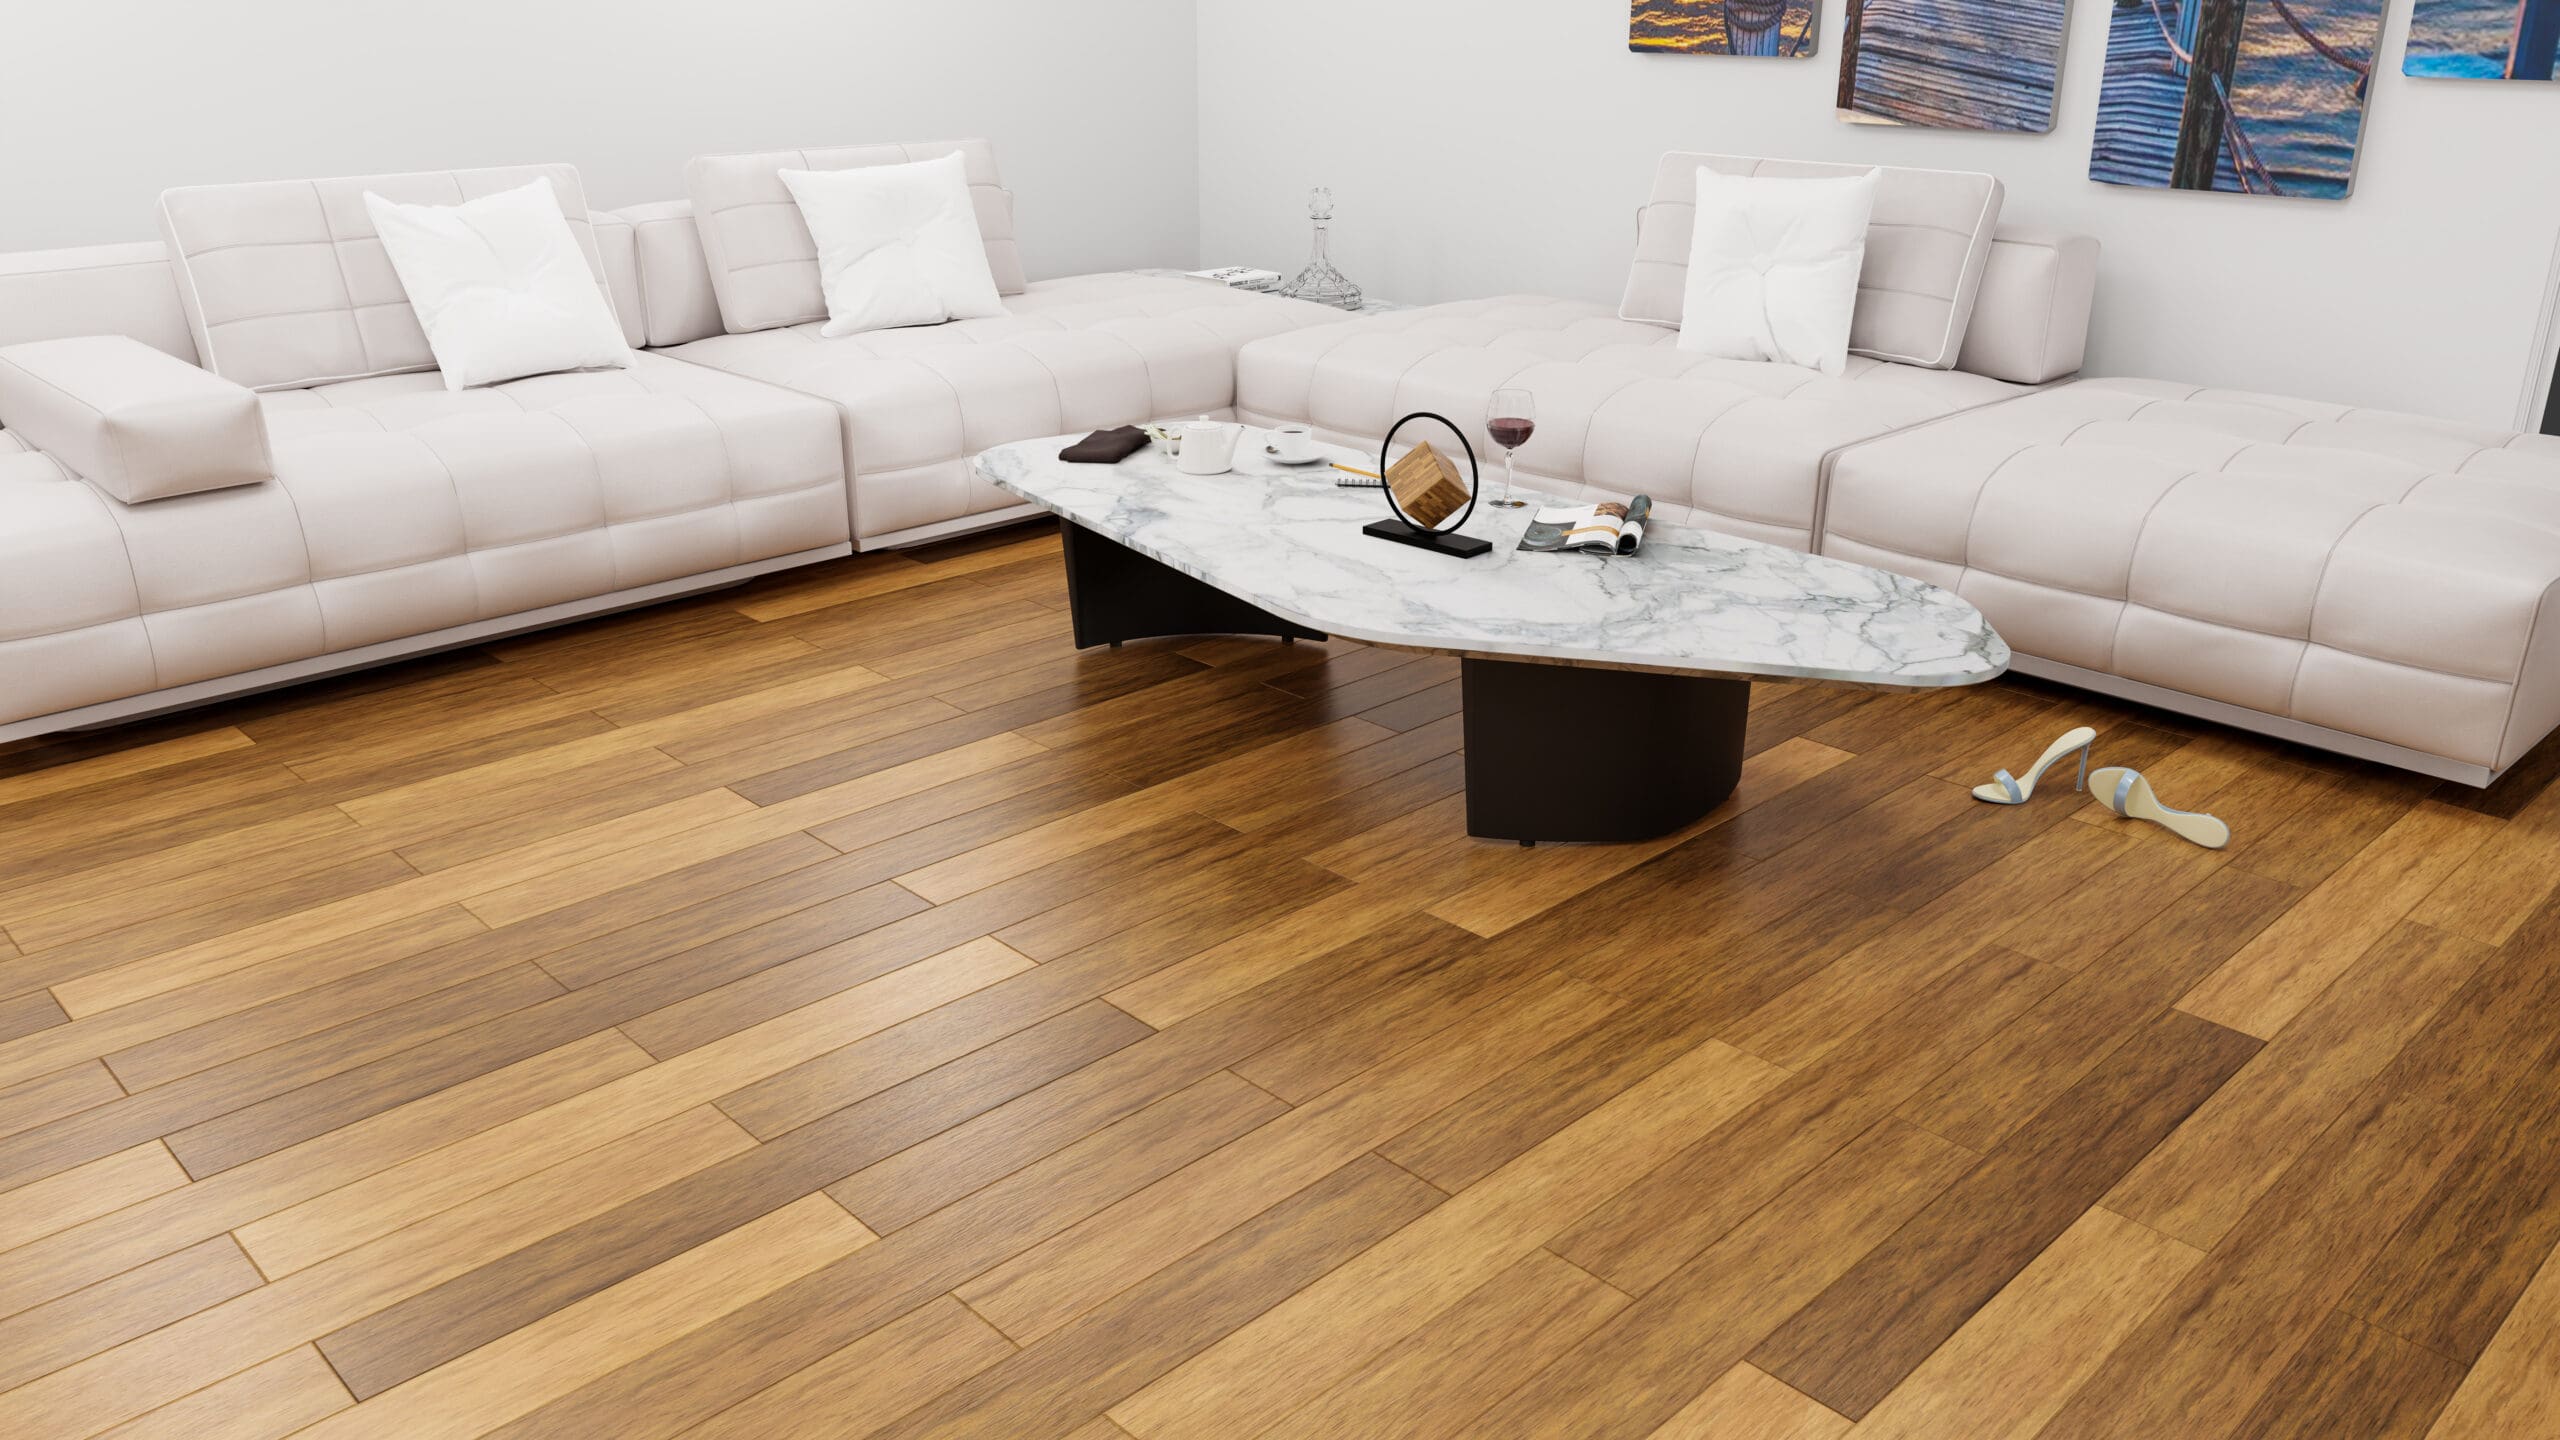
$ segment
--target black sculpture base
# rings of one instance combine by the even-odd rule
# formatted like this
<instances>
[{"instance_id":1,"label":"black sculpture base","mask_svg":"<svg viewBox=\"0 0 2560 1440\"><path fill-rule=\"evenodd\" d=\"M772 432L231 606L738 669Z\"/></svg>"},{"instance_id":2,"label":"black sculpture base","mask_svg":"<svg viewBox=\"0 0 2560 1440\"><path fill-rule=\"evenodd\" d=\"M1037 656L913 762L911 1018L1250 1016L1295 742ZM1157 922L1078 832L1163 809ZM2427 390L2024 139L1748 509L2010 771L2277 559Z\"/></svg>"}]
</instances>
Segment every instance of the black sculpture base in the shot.
<instances>
[{"instance_id":1,"label":"black sculpture base","mask_svg":"<svg viewBox=\"0 0 2560 1440\"><path fill-rule=\"evenodd\" d=\"M1472 558L1490 551L1492 542L1478 537L1421 528L1400 519L1387 518L1362 526L1364 534L1413 546L1458 558Z\"/></svg>"},{"instance_id":2,"label":"black sculpture base","mask_svg":"<svg viewBox=\"0 0 2560 1440\"><path fill-rule=\"evenodd\" d=\"M1732 793L1742 768L1750 683L1740 680L1470 658L1461 661L1468 832L1480 838L1538 841L1630 842L1662 836L1700 819Z\"/></svg>"},{"instance_id":3,"label":"black sculpture base","mask_svg":"<svg viewBox=\"0 0 2560 1440\"><path fill-rule=\"evenodd\" d=\"M1325 634L1285 620L1074 523L1061 524L1074 642L1080 648L1162 636L1220 634L1265 635L1287 640L1328 638Z\"/></svg>"},{"instance_id":4,"label":"black sculpture base","mask_svg":"<svg viewBox=\"0 0 2560 1440\"><path fill-rule=\"evenodd\" d=\"M1461 663L1468 830L1472 836L1520 842L1635 842L1671 833L1702 817L1729 796L1740 776L1749 696L1747 681L1466 657ZM1288 621L1071 522L1061 525L1075 643L1080 648L1171 635L1236 634L1324 640L1326 634ZM1594 767L1595 754L1613 763Z\"/></svg>"}]
</instances>

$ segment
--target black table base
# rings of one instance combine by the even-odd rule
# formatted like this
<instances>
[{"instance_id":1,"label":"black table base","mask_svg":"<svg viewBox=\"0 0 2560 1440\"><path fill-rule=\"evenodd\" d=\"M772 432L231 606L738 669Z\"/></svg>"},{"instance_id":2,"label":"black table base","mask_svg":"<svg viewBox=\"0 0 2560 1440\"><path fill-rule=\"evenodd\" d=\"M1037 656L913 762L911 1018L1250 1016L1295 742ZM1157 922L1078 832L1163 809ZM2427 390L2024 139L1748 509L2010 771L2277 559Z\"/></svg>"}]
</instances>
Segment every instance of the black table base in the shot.
<instances>
[{"instance_id":1,"label":"black table base","mask_svg":"<svg viewBox=\"0 0 2560 1440\"><path fill-rule=\"evenodd\" d=\"M1461 661L1468 831L1479 838L1519 841L1633 842L1662 836L1700 819L1732 793L1742 766L1750 683L1742 680L1467 657ZM1079 649L1165 635L1235 634L1323 640L1325 633L1295 624L1071 522L1062 525L1074 638Z\"/></svg>"},{"instance_id":2,"label":"black table base","mask_svg":"<svg viewBox=\"0 0 2560 1440\"><path fill-rule=\"evenodd\" d=\"M1162 636L1213 634L1265 635L1288 640L1329 638L1323 633L1288 622L1236 597L1071 522L1061 524L1074 642L1080 648Z\"/></svg>"}]
</instances>

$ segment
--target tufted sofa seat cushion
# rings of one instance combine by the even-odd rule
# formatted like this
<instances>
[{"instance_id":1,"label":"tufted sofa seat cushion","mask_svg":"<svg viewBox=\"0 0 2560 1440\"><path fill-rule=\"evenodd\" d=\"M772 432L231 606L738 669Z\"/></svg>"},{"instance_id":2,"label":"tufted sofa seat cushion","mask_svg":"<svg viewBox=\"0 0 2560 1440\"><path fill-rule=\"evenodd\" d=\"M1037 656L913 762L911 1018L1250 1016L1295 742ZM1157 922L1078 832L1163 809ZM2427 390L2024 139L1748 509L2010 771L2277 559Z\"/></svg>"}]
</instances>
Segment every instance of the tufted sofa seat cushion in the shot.
<instances>
[{"instance_id":1,"label":"tufted sofa seat cushion","mask_svg":"<svg viewBox=\"0 0 2560 1440\"><path fill-rule=\"evenodd\" d=\"M2560 439L2461 426L2415 416L2164 382L2110 379L2078 382L1849 450L1834 467L1822 552L1918 576L1955 590L1986 612L2019 654L2498 772L2560 721Z\"/></svg>"},{"instance_id":2,"label":"tufted sofa seat cushion","mask_svg":"<svg viewBox=\"0 0 2560 1440\"><path fill-rule=\"evenodd\" d=\"M1398 417L1416 411L1437 412L1466 427L1491 477L1500 460L1482 426L1493 390L1513 386L1530 389L1537 401L1537 431L1519 454L1521 482L1549 493L1592 499L1648 493L1668 517L1805 550L1813 543L1824 458L1843 445L2022 393L2019 387L1973 374L1885 363L1852 355L1845 374L1830 378L1801 367L1720 359L1677 350L1674 330L1619 319L1606 305L1518 296L1454 303L1369 317L1259 341L1239 355L1237 409L1253 423L1305 422L1331 441L1373 445Z\"/></svg>"},{"instance_id":3,"label":"tufted sofa seat cushion","mask_svg":"<svg viewBox=\"0 0 2560 1440\"><path fill-rule=\"evenodd\" d=\"M831 401L840 410L857 541L872 544L921 529L1020 506L1018 501L975 478L968 459L984 449L1011 441L1179 416L1228 414L1234 402L1234 353L1251 340L1342 318L1339 311L1169 276L1115 273L1037 281L1005 301L1007 315L825 339L817 323L704 339L663 352L686 361L795 389Z\"/></svg>"},{"instance_id":4,"label":"tufted sofa seat cushion","mask_svg":"<svg viewBox=\"0 0 2560 1440\"><path fill-rule=\"evenodd\" d=\"M432 370L261 395L275 463L274 480L128 505L113 499L11 433L0 432L0 723L193 684L843 543L848 527L833 411L785 391L643 354L633 370L548 376L453 393Z\"/></svg>"}]
</instances>

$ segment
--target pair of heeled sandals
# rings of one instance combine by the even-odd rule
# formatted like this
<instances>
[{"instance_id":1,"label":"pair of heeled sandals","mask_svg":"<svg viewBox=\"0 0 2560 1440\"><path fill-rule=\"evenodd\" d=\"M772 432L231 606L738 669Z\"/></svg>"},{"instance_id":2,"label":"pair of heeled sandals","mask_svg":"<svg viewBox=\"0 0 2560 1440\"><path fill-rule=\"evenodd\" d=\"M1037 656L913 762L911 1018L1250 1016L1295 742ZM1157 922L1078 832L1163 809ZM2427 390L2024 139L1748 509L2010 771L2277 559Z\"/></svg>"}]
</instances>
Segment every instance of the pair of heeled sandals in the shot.
<instances>
[{"instance_id":1,"label":"pair of heeled sandals","mask_svg":"<svg viewBox=\"0 0 2560 1440\"><path fill-rule=\"evenodd\" d=\"M2189 841L2209 849L2223 849L2230 841L2229 825L2213 815L2174 809L2160 802L2147 776L2128 767L2102 767L2093 774L2088 767L2096 732L2085 725L2068 731L2048 747L2022 780L2004 770L1996 772L1993 782L1973 788L1973 797L1988 803L2011 805L2026 803L2047 769L2076 753L2080 772L2074 790L2087 789L2119 816L2152 822Z\"/></svg>"}]
</instances>

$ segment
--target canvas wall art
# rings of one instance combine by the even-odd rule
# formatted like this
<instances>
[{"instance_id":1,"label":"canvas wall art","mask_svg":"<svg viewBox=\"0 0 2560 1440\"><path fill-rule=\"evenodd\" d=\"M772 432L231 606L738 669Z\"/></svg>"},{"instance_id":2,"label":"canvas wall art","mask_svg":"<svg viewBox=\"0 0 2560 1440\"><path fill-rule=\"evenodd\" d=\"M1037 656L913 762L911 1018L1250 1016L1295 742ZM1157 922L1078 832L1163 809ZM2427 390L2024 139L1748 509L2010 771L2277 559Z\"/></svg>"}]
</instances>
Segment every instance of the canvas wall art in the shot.
<instances>
[{"instance_id":1,"label":"canvas wall art","mask_svg":"<svg viewBox=\"0 0 2560 1440\"><path fill-rule=\"evenodd\" d=\"M2504 79L2549 81L2555 78L2555 54L2560 51L2560 0L2416 0L2403 63L2403 73L2414 77Z\"/></svg>"},{"instance_id":2,"label":"canvas wall art","mask_svg":"<svg viewBox=\"0 0 2560 1440\"><path fill-rule=\"evenodd\" d=\"M1819 8L1808 0L1631 0L1629 48L1639 53L1694 53L1805 59L1815 54L1815 31Z\"/></svg>"},{"instance_id":3,"label":"canvas wall art","mask_svg":"<svg viewBox=\"0 0 2560 1440\"><path fill-rule=\"evenodd\" d=\"M2118 0L2113 9L2090 171L2094 180L2125 185L2326 199L2344 199L2351 186L2385 0Z\"/></svg>"},{"instance_id":4,"label":"canvas wall art","mask_svg":"<svg viewBox=\"0 0 2560 1440\"><path fill-rule=\"evenodd\" d=\"M2052 130L2056 86L2063 44L2065 0L1846 0L1838 105L1843 118L1859 122L1970 130L2042 133Z\"/></svg>"}]
</instances>

